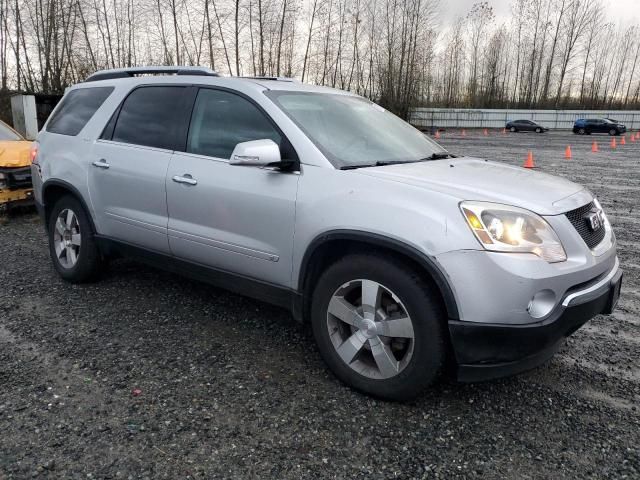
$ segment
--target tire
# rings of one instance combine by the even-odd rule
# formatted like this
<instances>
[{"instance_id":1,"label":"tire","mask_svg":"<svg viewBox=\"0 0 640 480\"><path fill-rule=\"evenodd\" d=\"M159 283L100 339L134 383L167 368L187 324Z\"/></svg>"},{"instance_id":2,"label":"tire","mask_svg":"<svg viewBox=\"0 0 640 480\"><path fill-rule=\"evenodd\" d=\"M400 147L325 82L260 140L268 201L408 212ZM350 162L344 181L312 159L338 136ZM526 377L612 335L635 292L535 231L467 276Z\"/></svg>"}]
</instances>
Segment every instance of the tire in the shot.
<instances>
[{"instance_id":1,"label":"tire","mask_svg":"<svg viewBox=\"0 0 640 480\"><path fill-rule=\"evenodd\" d=\"M382 399L402 401L415 398L439 377L445 364L445 344L444 333L445 315L434 287L409 266L400 261L395 261L370 254L348 255L330 266L320 277L314 290L311 308L311 318L313 333L321 355L334 374L343 382L354 389ZM367 285L367 292L381 292L375 296L379 307L374 317L372 307L362 307L363 285ZM329 313L330 309L348 319L348 323ZM387 327L395 322L394 336ZM400 300L398 304L390 293Z\"/></svg>"},{"instance_id":2,"label":"tire","mask_svg":"<svg viewBox=\"0 0 640 480\"><path fill-rule=\"evenodd\" d=\"M579 135L583 135L587 134L586 130L584 128L580 128L579 130L578 128L578 133Z\"/></svg>"},{"instance_id":3,"label":"tire","mask_svg":"<svg viewBox=\"0 0 640 480\"><path fill-rule=\"evenodd\" d=\"M54 204L49 218L47 230L50 254L54 267L60 276L65 280L72 283L81 283L95 279L101 271L104 263L99 251L88 215L78 200L73 196L65 195ZM57 223L60 218L62 224Z\"/></svg>"},{"instance_id":4,"label":"tire","mask_svg":"<svg viewBox=\"0 0 640 480\"><path fill-rule=\"evenodd\" d=\"M615 136L619 134L617 130L615 129L610 129L609 131L609 135L611 136Z\"/></svg>"},{"instance_id":5,"label":"tire","mask_svg":"<svg viewBox=\"0 0 640 480\"><path fill-rule=\"evenodd\" d=\"M510 131L513 133L517 132L517 131L516 127L512 126L511 128L510 126Z\"/></svg>"},{"instance_id":6,"label":"tire","mask_svg":"<svg viewBox=\"0 0 640 480\"><path fill-rule=\"evenodd\" d=\"M536 134L537 133L542 133L542 129L538 127L535 129Z\"/></svg>"}]
</instances>

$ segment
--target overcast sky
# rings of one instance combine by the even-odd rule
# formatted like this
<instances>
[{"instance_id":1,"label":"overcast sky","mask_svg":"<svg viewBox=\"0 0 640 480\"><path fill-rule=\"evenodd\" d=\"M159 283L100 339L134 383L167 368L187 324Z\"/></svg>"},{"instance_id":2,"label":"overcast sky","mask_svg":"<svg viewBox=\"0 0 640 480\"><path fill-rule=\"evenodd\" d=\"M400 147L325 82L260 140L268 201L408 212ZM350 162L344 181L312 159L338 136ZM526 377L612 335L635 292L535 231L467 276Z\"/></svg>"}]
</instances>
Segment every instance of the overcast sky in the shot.
<instances>
[{"instance_id":1,"label":"overcast sky","mask_svg":"<svg viewBox=\"0 0 640 480\"><path fill-rule=\"evenodd\" d=\"M604 0L605 5L609 7L607 16L611 21L618 22L624 26L632 24L640 24L640 0ZM443 18L443 24L447 26L454 19L458 16L465 16L475 2L480 0L440 0ZM498 22L506 20L510 15L510 7L514 0L488 0L489 4L493 7Z\"/></svg>"}]
</instances>

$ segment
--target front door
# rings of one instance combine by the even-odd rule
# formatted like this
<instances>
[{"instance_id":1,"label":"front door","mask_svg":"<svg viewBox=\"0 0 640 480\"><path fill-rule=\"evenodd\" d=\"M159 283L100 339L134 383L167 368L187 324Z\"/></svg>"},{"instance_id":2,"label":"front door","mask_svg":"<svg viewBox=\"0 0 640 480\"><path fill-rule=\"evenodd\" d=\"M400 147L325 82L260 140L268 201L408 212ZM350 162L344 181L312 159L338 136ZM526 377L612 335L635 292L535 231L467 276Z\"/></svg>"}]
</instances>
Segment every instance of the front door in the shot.
<instances>
[{"instance_id":1,"label":"front door","mask_svg":"<svg viewBox=\"0 0 640 480\"><path fill-rule=\"evenodd\" d=\"M167 194L169 217L168 233L171 251L177 257L211 267L286 287L291 286L292 256L296 200L299 172L287 172L271 169L232 165L228 162L237 143L269 138L279 144L283 158L295 158L295 153L287 140L263 111L249 99L226 90L203 88L198 93L190 124L186 151L172 155L167 177Z\"/></svg>"}]
</instances>

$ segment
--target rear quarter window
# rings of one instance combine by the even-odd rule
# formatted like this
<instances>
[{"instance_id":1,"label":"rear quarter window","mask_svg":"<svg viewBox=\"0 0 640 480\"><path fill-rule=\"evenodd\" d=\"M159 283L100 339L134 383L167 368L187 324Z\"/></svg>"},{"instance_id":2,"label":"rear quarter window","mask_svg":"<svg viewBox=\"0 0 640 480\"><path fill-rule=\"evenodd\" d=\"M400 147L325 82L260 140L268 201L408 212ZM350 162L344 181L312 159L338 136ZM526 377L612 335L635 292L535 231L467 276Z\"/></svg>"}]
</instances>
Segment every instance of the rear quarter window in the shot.
<instances>
[{"instance_id":1,"label":"rear quarter window","mask_svg":"<svg viewBox=\"0 0 640 480\"><path fill-rule=\"evenodd\" d=\"M49 132L65 135L76 136L83 128L113 91L115 87L92 87L88 88L81 88L73 90L65 95L60 105L56 110L47 124L46 129Z\"/></svg>"}]
</instances>

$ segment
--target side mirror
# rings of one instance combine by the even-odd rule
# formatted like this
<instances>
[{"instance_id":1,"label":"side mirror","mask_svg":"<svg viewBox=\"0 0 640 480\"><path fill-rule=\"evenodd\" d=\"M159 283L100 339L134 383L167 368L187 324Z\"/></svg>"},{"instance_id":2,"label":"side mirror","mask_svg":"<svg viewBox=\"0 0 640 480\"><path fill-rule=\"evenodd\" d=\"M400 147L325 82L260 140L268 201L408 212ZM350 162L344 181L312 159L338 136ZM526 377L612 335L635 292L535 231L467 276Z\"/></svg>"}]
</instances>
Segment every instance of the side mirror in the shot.
<instances>
[{"instance_id":1,"label":"side mirror","mask_svg":"<svg viewBox=\"0 0 640 480\"><path fill-rule=\"evenodd\" d=\"M282 161L279 146L273 140L267 139L250 141L237 144L231 155L230 162L231 165L246 166L255 166L262 167L279 165Z\"/></svg>"}]
</instances>

